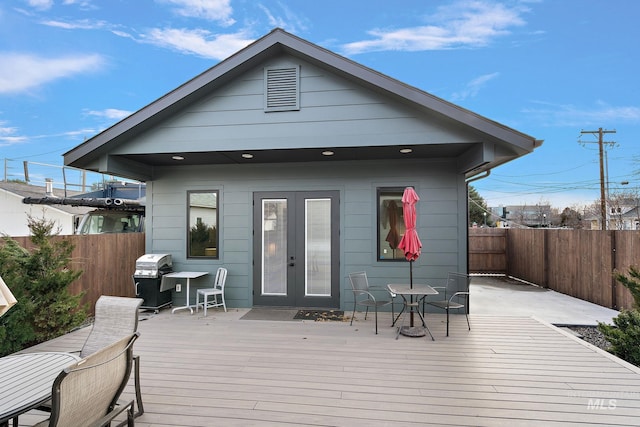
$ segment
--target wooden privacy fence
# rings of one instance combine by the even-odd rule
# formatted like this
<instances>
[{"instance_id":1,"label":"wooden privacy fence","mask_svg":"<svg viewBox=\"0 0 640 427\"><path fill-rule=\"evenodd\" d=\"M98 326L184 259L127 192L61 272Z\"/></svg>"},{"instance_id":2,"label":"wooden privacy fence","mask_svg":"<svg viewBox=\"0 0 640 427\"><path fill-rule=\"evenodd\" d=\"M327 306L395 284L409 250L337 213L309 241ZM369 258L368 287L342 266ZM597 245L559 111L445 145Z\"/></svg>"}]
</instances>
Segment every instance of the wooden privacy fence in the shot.
<instances>
[{"instance_id":1,"label":"wooden privacy fence","mask_svg":"<svg viewBox=\"0 0 640 427\"><path fill-rule=\"evenodd\" d=\"M640 233L636 231L616 231L553 229L512 229L485 228L469 230L469 272L474 273L498 273L505 274L587 301L618 310L632 308L633 299L629 291L612 277L615 270L626 275L630 266L640 264Z\"/></svg>"},{"instance_id":2,"label":"wooden privacy fence","mask_svg":"<svg viewBox=\"0 0 640 427\"><path fill-rule=\"evenodd\" d=\"M84 271L82 275L69 286L70 293L75 294L86 291L81 303L89 305L89 311L92 315L95 304L100 295L110 295L130 297L135 297L135 291L132 279L137 258L143 255L145 250L145 233L119 233L115 234L87 235L54 236L54 239L61 239L70 240L74 247L72 254L71 269ZM13 237L15 241L23 247L29 248L33 246L29 237Z\"/></svg>"}]
</instances>

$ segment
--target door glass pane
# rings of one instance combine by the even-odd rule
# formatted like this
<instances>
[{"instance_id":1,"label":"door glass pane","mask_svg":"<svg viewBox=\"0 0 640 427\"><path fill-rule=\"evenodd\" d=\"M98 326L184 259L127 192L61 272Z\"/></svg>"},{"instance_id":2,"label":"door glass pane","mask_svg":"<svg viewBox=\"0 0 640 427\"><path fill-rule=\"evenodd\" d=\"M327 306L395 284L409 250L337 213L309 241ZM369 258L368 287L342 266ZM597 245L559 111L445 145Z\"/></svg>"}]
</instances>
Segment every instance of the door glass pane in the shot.
<instances>
[{"instance_id":1,"label":"door glass pane","mask_svg":"<svg viewBox=\"0 0 640 427\"><path fill-rule=\"evenodd\" d=\"M331 199L305 199L305 294L308 296L331 296Z\"/></svg>"},{"instance_id":2,"label":"door glass pane","mask_svg":"<svg viewBox=\"0 0 640 427\"><path fill-rule=\"evenodd\" d=\"M286 295L287 291L287 203L287 199L262 199L262 295Z\"/></svg>"}]
</instances>

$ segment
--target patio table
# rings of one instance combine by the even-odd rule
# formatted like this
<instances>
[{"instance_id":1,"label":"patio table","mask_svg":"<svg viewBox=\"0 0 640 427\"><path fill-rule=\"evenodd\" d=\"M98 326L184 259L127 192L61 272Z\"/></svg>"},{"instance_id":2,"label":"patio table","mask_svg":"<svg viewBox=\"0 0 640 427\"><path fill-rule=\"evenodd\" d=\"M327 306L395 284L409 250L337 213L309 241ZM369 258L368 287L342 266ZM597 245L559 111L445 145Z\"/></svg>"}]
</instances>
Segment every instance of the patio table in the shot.
<instances>
[{"instance_id":1,"label":"patio table","mask_svg":"<svg viewBox=\"0 0 640 427\"><path fill-rule=\"evenodd\" d=\"M13 355L0 358L0 380L3 384L0 388L0 426L7 426L9 420L14 419L13 425L17 427L17 419L19 415L39 406L50 399L53 382L63 369L80 359L77 355L68 353L54 352L44 352Z\"/></svg>"},{"instance_id":2,"label":"patio table","mask_svg":"<svg viewBox=\"0 0 640 427\"><path fill-rule=\"evenodd\" d=\"M167 274L163 277L167 278L182 279L186 279L186 302L184 306L173 308L172 313L174 313L178 310L185 309L189 309L192 315L193 313L193 305L191 305L189 301L190 287L190 280L201 277L206 276L209 272L185 271L180 271Z\"/></svg>"},{"instance_id":3,"label":"patio table","mask_svg":"<svg viewBox=\"0 0 640 427\"><path fill-rule=\"evenodd\" d=\"M424 297L431 295L437 295L438 291L426 284L388 284L387 287L392 294L400 295L403 299L403 308L394 320L392 325L395 325L400 316L409 308L410 313L417 313L422 322L422 328L410 328L398 327L396 338L401 334L414 337L427 335L424 332L425 329L428 333L434 341L434 339L419 308L419 301ZM416 297L416 302L413 301L413 297ZM407 297L411 297L408 301Z\"/></svg>"}]
</instances>

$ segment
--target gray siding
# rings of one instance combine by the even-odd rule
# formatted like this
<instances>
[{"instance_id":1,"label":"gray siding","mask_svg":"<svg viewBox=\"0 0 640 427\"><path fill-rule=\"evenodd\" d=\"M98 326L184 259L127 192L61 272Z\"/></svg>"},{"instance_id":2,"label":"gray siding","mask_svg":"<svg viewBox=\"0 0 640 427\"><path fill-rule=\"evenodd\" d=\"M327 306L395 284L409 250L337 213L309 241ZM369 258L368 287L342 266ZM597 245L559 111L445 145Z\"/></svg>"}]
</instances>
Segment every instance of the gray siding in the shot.
<instances>
[{"instance_id":1,"label":"gray siding","mask_svg":"<svg viewBox=\"0 0 640 427\"><path fill-rule=\"evenodd\" d=\"M466 229L466 190L464 180L454 170L454 161L435 159L431 161L314 163L278 165L264 165L180 167L163 168L157 171L158 178L150 184L152 196L148 200L147 253L172 253L175 269L208 271L213 274L218 267L223 266L229 270L227 285L227 304L232 307L248 307L252 305L252 198L255 191L286 191L335 190L340 191L340 248L341 306L348 309L352 300L346 275L352 271L366 270L372 283L383 285L392 281L409 280L409 265L405 262L376 262L376 188L381 187L395 187L414 186L421 199L418 206L418 231L423 243L422 257L414 263L414 281L441 282L449 271L466 271L466 233L458 233ZM187 190L220 190L220 260L186 259Z\"/></svg>"},{"instance_id":2,"label":"gray siding","mask_svg":"<svg viewBox=\"0 0 640 427\"><path fill-rule=\"evenodd\" d=\"M313 65L296 60L301 66L301 111L265 113L263 97L263 67L256 68L219 89L158 126L136 138L134 142L114 149L111 154L128 154L190 152L213 150L261 149L270 148L275 149L321 147L341 147L367 144L371 146L395 144L431 144L475 142L481 139L478 134L467 131L453 123L392 101L387 97L357 85L349 80L333 75ZM264 65L291 64L286 57Z\"/></svg>"}]
</instances>

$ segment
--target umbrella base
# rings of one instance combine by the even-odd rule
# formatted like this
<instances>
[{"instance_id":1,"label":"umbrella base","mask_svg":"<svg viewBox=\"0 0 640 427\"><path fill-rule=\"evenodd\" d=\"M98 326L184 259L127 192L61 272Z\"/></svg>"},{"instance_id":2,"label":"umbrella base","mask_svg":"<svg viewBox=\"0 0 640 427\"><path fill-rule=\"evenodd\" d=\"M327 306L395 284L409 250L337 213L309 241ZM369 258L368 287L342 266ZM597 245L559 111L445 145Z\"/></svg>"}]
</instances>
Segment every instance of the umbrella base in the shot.
<instances>
[{"instance_id":1,"label":"umbrella base","mask_svg":"<svg viewBox=\"0 0 640 427\"><path fill-rule=\"evenodd\" d=\"M412 337L424 337L426 334L425 329L424 327L420 327L402 326L399 331L399 333L405 336Z\"/></svg>"}]
</instances>

